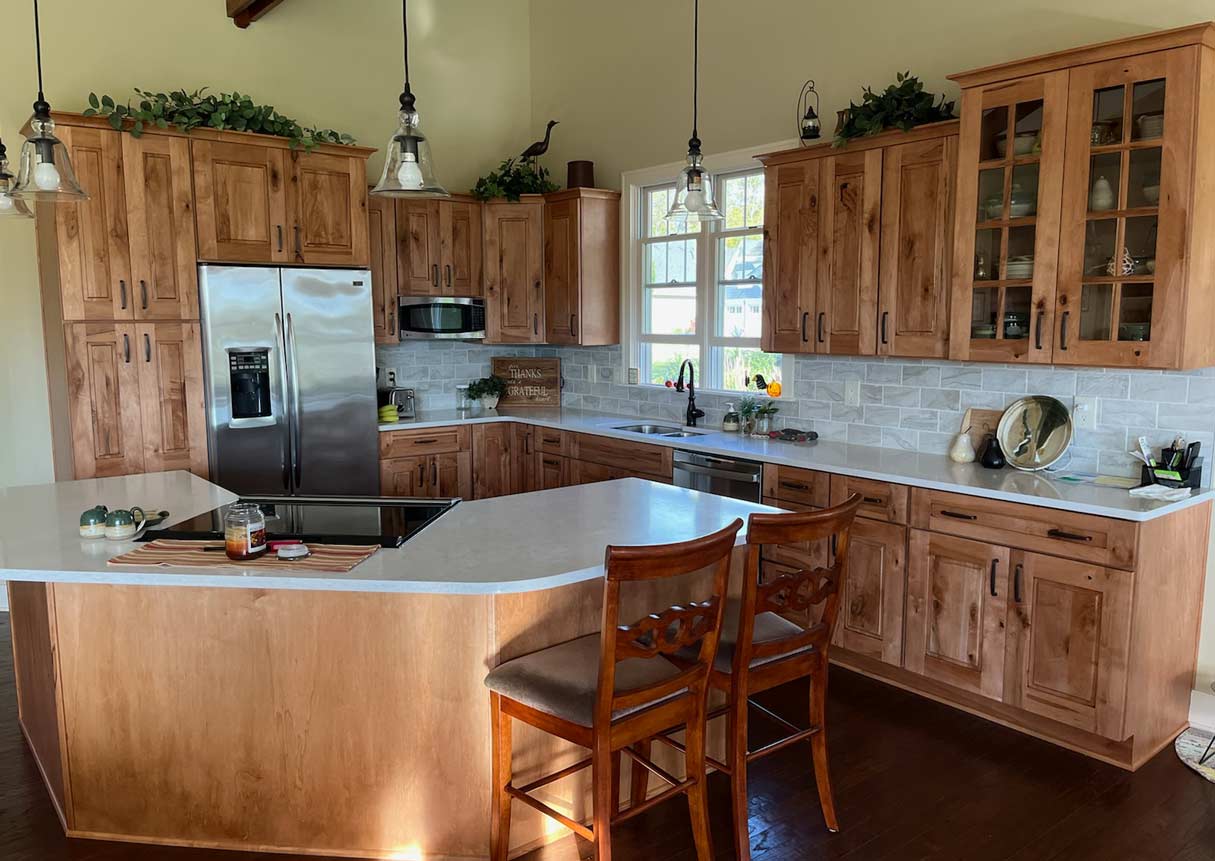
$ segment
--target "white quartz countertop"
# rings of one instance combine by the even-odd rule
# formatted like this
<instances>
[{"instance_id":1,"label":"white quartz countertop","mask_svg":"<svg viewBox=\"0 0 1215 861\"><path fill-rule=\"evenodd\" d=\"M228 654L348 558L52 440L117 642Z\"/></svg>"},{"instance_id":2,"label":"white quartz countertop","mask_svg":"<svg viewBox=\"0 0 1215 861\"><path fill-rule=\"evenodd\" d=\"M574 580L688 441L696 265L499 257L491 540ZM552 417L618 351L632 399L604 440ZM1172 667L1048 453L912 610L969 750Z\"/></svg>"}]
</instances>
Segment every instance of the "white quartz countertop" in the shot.
<instances>
[{"instance_id":1,"label":"white quartz countertop","mask_svg":"<svg viewBox=\"0 0 1215 861\"><path fill-rule=\"evenodd\" d=\"M101 502L112 509L138 504L172 511L167 526L235 500L236 496L185 471L14 488L0 490L0 579L42 582L442 594L493 594L542 590L602 576L606 546L673 543L709 534L750 513L777 509L632 478L458 504L397 549L384 549L346 574L294 570L270 571L238 566L192 569L108 565L107 560L137 547L136 543L81 539L78 534L79 513ZM738 542L745 541L745 525Z\"/></svg>"},{"instance_id":2,"label":"white quartz countertop","mask_svg":"<svg viewBox=\"0 0 1215 861\"><path fill-rule=\"evenodd\" d=\"M455 410L421 413L416 420L380 425L381 432L499 421L513 421L570 431L592 434L774 464L821 470L838 474L1133 521L1147 521L1215 498L1215 493L1207 489L1179 502L1165 503L1134 497L1124 489L1065 481L1045 473L1029 473L1008 468L993 471L975 464L958 464L941 455L823 441L801 444L746 437L706 427L696 429L704 435L676 439L619 430L620 426L647 422L675 426L674 421L558 408L498 409L476 417Z\"/></svg>"}]
</instances>

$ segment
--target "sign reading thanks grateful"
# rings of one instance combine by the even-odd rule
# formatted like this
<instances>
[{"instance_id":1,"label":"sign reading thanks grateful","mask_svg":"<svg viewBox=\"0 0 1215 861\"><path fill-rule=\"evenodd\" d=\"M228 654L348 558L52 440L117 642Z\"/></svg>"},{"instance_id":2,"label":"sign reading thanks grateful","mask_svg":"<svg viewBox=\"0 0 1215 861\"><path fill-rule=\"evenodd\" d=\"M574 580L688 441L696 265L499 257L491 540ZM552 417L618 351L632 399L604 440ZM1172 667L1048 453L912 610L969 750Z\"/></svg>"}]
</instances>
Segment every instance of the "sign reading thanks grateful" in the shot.
<instances>
[{"instance_id":1,"label":"sign reading thanks grateful","mask_svg":"<svg viewBox=\"0 0 1215 861\"><path fill-rule=\"evenodd\" d=\"M561 402L561 390L562 382L559 358L497 357L491 360L492 374L506 380L506 391L499 401L500 406L520 407L531 406L560 407Z\"/></svg>"}]
</instances>

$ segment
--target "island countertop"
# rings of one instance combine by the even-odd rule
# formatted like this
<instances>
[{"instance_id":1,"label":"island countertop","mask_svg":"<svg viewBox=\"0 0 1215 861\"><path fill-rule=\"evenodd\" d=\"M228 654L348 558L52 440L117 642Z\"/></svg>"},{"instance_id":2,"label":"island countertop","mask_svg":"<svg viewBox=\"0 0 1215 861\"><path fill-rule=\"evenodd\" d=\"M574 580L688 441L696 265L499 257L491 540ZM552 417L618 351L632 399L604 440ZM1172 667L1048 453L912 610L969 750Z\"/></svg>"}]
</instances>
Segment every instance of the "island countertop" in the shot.
<instances>
[{"instance_id":1,"label":"island countertop","mask_svg":"<svg viewBox=\"0 0 1215 861\"><path fill-rule=\"evenodd\" d=\"M568 408L504 408L479 415L453 410L420 413L416 419L380 425L380 432L404 431L452 425L510 421L573 432L591 434L773 464L824 471L830 473L1137 522L1145 522L1215 498L1215 491L1205 488L1178 502L1163 502L1132 496L1125 489L1062 480L1050 472L1029 472L1008 468L997 470L984 469L977 463L959 464L942 455L819 440L806 445L745 436L708 427L690 429L698 435L681 438L667 438L621 430L621 426L646 422L677 426L679 421L638 415L618 415Z\"/></svg>"},{"instance_id":2,"label":"island countertop","mask_svg":"<svg viewBox=\"0 0 1215 861\"><path fill-rule=\"evenodd\" d=\"M708 534L752 512L779 509L637 479L628 479L459 503L398 548L385 548L347 573L254 569L238 566L192 569L108 565L108 560L137 547L137 543L79 538L77 523L81 512L101 502L112 508L138 506L169 510L168 526L236 500L237 496L184 471L0 489L0 580L138 585L365 592L490 595L548 589L602 577L605 546L678 542ZM745 526L737 540L745 542Z\"/></svg>"}]
</instances>

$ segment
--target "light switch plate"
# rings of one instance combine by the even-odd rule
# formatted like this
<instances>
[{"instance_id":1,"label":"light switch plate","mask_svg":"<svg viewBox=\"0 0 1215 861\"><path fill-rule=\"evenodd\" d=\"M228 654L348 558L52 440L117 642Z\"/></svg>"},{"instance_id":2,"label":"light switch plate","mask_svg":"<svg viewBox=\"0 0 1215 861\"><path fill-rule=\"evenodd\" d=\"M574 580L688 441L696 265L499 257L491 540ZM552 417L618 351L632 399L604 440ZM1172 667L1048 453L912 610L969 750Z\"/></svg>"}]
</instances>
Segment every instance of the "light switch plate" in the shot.
<instances>
[{"instance_id":1,"label":"light switch plate","mask_svg":"<svg viewBox=\"0 0 1215 861\"><path fill-rule=\"evenodd\" d=\"M861 381L855 380L845 380L844 395L844 399L845 405L852 406L858 406L860 402Z\"/></svg>"},{"instance_id":2,"label":"light switch plate","mask_svg":"<svg viewBox=\"0 0 1215 861\"><path fill-rule=\"evenodd\" d=\"M1095 427L1097 408L1097 397L1077 397L1072 412L1073 425L1076 429L1091 430Z\"/></svg>"}]
</instances>

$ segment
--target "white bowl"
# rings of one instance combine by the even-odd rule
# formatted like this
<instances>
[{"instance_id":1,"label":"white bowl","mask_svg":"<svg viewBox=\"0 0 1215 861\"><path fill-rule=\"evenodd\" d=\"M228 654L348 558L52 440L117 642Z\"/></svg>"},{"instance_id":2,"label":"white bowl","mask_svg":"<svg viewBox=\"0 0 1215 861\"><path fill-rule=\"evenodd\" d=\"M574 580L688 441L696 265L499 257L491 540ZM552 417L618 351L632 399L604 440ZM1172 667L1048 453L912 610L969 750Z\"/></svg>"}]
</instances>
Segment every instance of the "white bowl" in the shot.
<instances>
[{"instance_id":1,"label":"white bowl","mask_svg":"<svg viewBox=\"0 0 1215 861\"><path fill-rule=\"evenodd\" d=\"M1144 199L1151 205L1155 205L1159 202L1160 192L1160 186L1158 185L1144 186L1142 189Z\"/></svg>"}]
</instances>

